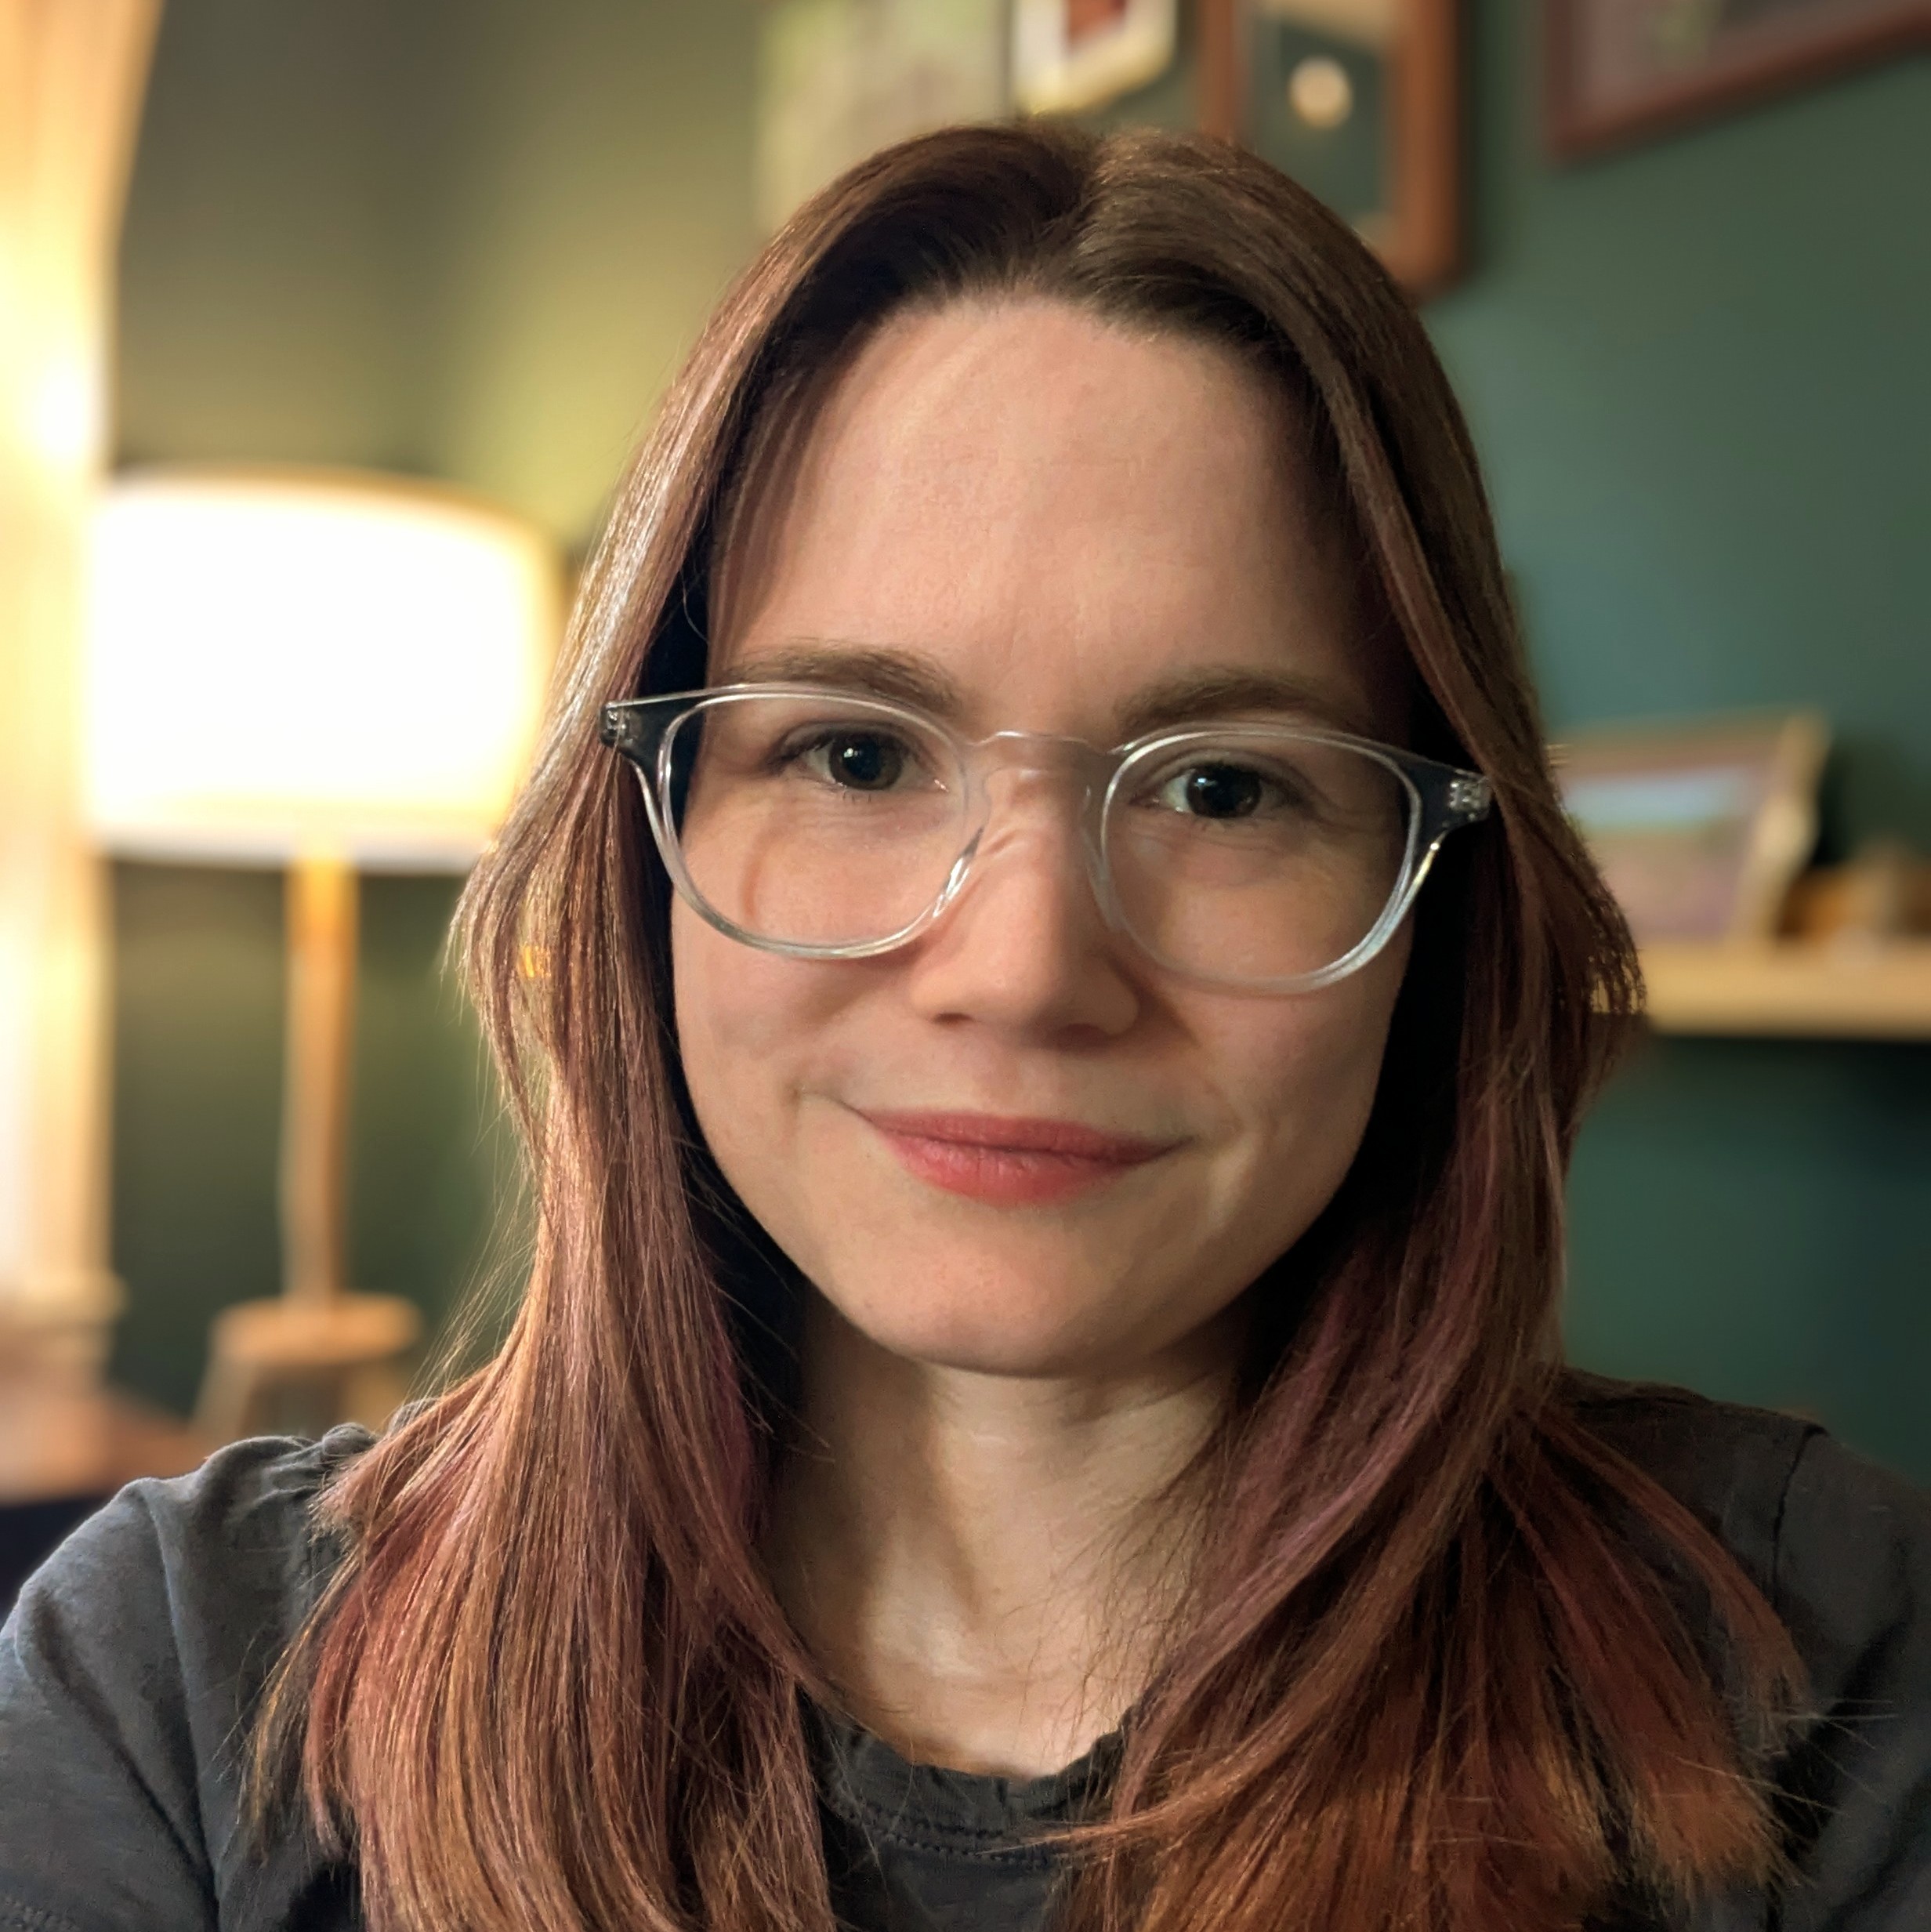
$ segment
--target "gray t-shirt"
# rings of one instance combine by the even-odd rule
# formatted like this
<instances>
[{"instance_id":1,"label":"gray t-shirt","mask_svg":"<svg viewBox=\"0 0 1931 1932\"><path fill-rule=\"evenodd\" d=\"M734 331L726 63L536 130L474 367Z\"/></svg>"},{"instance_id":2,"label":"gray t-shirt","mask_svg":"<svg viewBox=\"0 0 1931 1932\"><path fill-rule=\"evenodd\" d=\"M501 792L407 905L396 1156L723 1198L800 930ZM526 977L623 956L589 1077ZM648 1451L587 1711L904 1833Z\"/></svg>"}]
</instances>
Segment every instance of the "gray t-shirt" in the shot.
<instances>
[{"instance_id":1,"label":"gray t-shirt","mask_svg":"<svg viewBox=\"0 0 1931 1932\"><path fill-rule=\"evenodd\" d=\"M74 1535L29 1583L0 1635L0 1927L11 1932L350 1932L360 1925L353 1872L328 1867L299 1826L263 1848L249 1844L239 1815L240 1770L248 1714L272 1665L313 1604L339 1553L313 1531L310 1506L330 1472L367 1444L363 1432L339 1429L316 1445L266 1439L226 1448L190 1477L134 1484ZM1931 1503L1801 1421L1708 1403L1683 1393L1590 1383L1590 1423L1685 1501L1726 1542L1784 1619L1811 1673L1817 1713L1778 1774L1796 1883L1784 1899L1733 1894L1665 1922L1625 1917L1612 1932L1931 1932ZM1011 1781L908 1764L876 1738L815 1709L810 1714L828 1870L841 1919L860 1932L1040 1932L1048 1917L1055 1865L1036 1832L1103 1796L1108 1745L1051 1779Z\"/></svg>"}]
</instances>

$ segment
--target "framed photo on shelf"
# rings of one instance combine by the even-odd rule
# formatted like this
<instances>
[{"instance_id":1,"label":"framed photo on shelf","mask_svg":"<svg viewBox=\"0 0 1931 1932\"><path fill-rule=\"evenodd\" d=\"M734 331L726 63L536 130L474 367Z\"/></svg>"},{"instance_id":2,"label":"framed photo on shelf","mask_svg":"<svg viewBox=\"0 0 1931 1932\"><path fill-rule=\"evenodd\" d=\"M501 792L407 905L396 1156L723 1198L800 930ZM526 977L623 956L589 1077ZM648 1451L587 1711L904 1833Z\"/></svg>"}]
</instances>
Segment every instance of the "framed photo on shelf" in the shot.
<instances>
[{"instance_id":1,"label":"framed photo on shelf","mask_svg":"<svg viewBox=\"0 0 1931 1932\"><path fill-rule=\"evenodd\" d=\"M1734 105L1791 89L1907 49L1931 45L1931 5L1925 0L1545 0L1545 122L1548 147L1560 159L1578 157L1709 117Z\"/></svg>"},{"instance_id":2,"label":"framed photo on shelf","mask_svg":"<svg viewBox=\"0 0 1931 1932\"><path fill-rule=\"evenodd\" d=\"M1788 894L1816 843L1817 787L1828 745L1828 727L1815 712L1796 712L1758 716L1600 727L1569 735L1552 752L1567 810L1580 828L1639 941L1768 940L1775 935Z\"/></svg>"}]
</instances>

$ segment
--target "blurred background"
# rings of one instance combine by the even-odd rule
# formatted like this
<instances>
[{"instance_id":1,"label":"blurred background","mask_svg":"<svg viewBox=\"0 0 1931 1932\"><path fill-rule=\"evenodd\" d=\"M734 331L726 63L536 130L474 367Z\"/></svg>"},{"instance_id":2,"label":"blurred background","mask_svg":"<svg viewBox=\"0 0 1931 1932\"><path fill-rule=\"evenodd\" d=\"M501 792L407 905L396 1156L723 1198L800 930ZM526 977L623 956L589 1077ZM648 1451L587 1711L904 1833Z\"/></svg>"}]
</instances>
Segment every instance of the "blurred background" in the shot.
<instances>
[{"instance_id":1,"label":"blurred background","mask_svg":"<svg viewBox=\"0 0 1931 1932\"><path fill-rule=\"evenodd\" d=\"M1921 4L1795 0L1779 10L1618 0L30 0L0 34L5 404L0 615L0 1521L23 1549L128 1473L184 1465L251 1408L234 1376L282 1376L311 1421L386 1404L480 1279L514 1275L513 1161L442 946L469 846L338 844L352 986L301 977L309 850L129 833L89 778L88 583L104 479L303 477L475 510L562 584L592 538L626 451L716 298L783 211L848 158L922 125L1029 108L1207 127L1251 140L1333 201L1415 288L1480 444L1554 737L1609 759L1592 821L1737 859L1715 911L1651 921L1657 1025L1597 1109L1574 1165L1567 1332L1582 1364L1809 1414L1922 1481L1931 1480L1931 966L1920 861L1931 821L1931 80ZM353 1344L228 1334L211 1376L211 1324L237 1303L342 1310L389 1310ZM1754 788L1711 843L1708 772ZM525 655L553 645L556 606L534 593ZM256 596L252 645L272 673L274 602ZM338 1040L299 1069L312 1024Z\"/></svg>"}]
</instances>

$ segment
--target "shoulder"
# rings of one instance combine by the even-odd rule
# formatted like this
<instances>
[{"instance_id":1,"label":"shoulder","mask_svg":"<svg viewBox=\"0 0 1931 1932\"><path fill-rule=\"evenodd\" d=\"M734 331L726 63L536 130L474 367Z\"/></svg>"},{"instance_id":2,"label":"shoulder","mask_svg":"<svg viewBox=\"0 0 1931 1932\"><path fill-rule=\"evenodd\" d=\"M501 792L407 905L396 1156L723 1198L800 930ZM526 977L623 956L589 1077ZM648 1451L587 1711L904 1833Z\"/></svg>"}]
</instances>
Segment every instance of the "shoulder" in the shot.
<instances>
[{"instance_id":1,"label":"shoulder","mask_svg":"<svg viewBox=\"0 0 1931 1932\"><path fill-rule=\"evenodd\" d=\"M1716 1401L1683 1389L1571 1374L1569 1387L1577 1415L1589 1430L1652 1476L1715 1531L1786 1620L1811 1667L1829 1669L1839 1648L1869 1624L1931 1611L1931 1495L1893 1471L1849 1449L1814 1422L1787 1414Z\"/></svg>"},{"instance_id":2,"label":"shoulder","mask_svg":"<svg viewBox=\"0 0 1931 1932\"><path fill-rule=\"evenodd\" d=\"M1828 1440L1818 1424L1778 1412L1717 1401L1684 1389L1660 1384L1625 1382L1572 1371L1566 1379L1576 1418L1592 1434L1645 1472L1705 1523L1766 1597L1773 1595L1785 1499L1795 1473L1815 1441Z\"/></svg>"},{"instance_id":3,"label":"shoulder","mask_svg":"<svg viewBox=\"0 0 1931 1932\"><path fill-rule=\"evenodd\" d=\"M314 1443L267 1437L229 1445L184 1477L133 1482L78 1528L24 1586L0 1651L0 1672L26 1655L69 1669L92 1666L114 1676L165 1651L198 1689L248 1672L248 1662L299 1628L339 1557L316 1521L314 1505L328 1479L371 1441L366 1430L342 1427Z\"/></svg>"},{"instance_id":4,"label":"shoulder","mask_svg":"<svg viewBox=\"0 0 1931 1932\"><path fill-rule=\"evenodd\" d=\"M187 1477L133 1483L79 1528L28 1582L0 1635L0 1906L42 1911L53 1923L198 1923L190 1907L218 1894L240 1851L241 1769L247 1717L272 1668L316 1602L340 1554L317 1522L314 1503L329 1478L370 1442L366 1431L342 1428L312 1444L274 1437L232 1444ZM82 1871L64 1854L82 1834L100 1853Z\"/></svg>"},{"instance_id":5,"label":"shoulder","mask_svg":"<svg viewBox=\"0 0 1931 1932\"><path fill-rule=\"evenodd\" d=\"M373 1440L364 1429L346 1426L313 1442L273 1437L241 1441L216 1452L191 1473L171 1479L145 1479L129 1484L74 1532L22 1592L23 1605L71 1600L78 1590L117 1589L141 1575L188 1583L208 1563L219 1562L227 1579L280 1588L332 1561L327 1543L313 1524L313 1506L328 1480Z\"/></svg>"},{"instance_id":6,"label":"shoulder","mask_svg":"<svg viewBox=\"0 0 1931 1932\"><path fill-rule=\"evenodd\" d=\"M1708 1401L1686 1391L1575 1376L1571 1386L1578 1419L1693 1510L1723 1542L1783 1621L1807 1674L1806 1714L1777 1778L1794 1862L1801 1877L1784 1923L1836 1932L1897 1932L1931 1924L1931 1495L1802 1419Z\"/></svg>"}]
</instances>

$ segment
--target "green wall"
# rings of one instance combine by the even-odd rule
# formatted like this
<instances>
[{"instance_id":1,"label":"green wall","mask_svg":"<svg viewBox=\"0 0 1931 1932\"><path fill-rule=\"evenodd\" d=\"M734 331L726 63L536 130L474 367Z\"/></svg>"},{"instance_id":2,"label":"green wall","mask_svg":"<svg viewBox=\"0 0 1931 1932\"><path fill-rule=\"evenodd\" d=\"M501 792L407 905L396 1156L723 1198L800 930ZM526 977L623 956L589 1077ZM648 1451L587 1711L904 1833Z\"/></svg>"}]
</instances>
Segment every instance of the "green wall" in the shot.
<instances>
[{"instance_id":1,"label":"green wall","mask_svg":"<svg viewBox=\"0 0 1931 1932\"><path fill-rule=\"evenodd\" d=\"M367 464L445 477L496 495L574 542L591 531L633 436L717 295L752 249L752 124L756 0L560 0L544 7L508 0L170 0L165 9L129 203L121 255L118 430L122 459L277 460Z\"/></svg>"},{"instance_id":2,"label":"green wall","mask_svg":"<svg viewBox=\"0 0 1931 1932\"><path fill-rule=\"evenodd\" d=\"M1594 164L1553 171L1535 155L1527 24L1513 7L1489 5L1478 15L1477 274L1430 310L1433 332L1475 424L1555 723L1735 705L1821 702L1845 741L1835 836L1904 829L1931 843L1931 60L1900 62Z\"/></svg>"},{"instance_id":3,"label":"green wall","mask_svg":"<svg viewBox=\"0 0 1931 1932\"><path fill-rule=\"evenodd\" d=\"M1581 167L1550 169L1536 151L1532 24L1524 9L1491 2L1475 19L1476 273L1430 309L1430 324L1475 425L1552 724L1761 705L1819 704L1838 726L1842 748L1827 787L1826 850L1887 829L1931 841L1931 62L1897 63ZM1718 1394L1811 1411L1864 1447L1931 1479L1931 1046L1672 1039L1654 1042L1612 1087L1585 1133L1572 1183L1571 1345L1578 1357L1614 1372L1676 1378Z\"/></svg>"},{"instance_id":4,"label":"green wall","mask_svg":"<svg viewBox=\"0 0 1931 1932\"><path fill-rule=\"evenodd\" d=\"M1476 267L1429 319L1475 422L1555 723L1757 703L1819 702L1843 730L1827 836L1839 848L1871 829L1904 828L1931 843L1930 521L1931 68L1901 63L1581 168L1551 169L1534 146L1531 17L1519 0L1476 0L1472 47ZM123 259L121 427L125 455L364 462L449 476L507 498L574 542L591 530L629 437L720 286L749 248L755 2L415 0L169 0L133 188ZM1618 1079L1586 1133L1574 1183L1571 1336L1585 1361L1818 1413L1857 1442L1930 1477L1931 1049L1750 1042L1657 1042ZM115 1241L134 1300L119 1359L128 1378L177 1403L192 1390L207 1314L228 1295L267 1291L275 1275L271 1169L279 1075L279 885L272 877L126 866L119 872ZM378 880L366 894L352 1246L363 1285L408 1291L439 1312L476 1271L503 1162L469 1031L435 963L451 881Z\"/></svg>"},{"instance_id":5,"label":"green wall","mask_svg":"<svg viewBox=\"0 0 1931 1932\"><path fill-rule=\"evenodd\" d=\"M112 1249L131 1291L112 1365L117 1376L176 1408L191 1405L201 1372L208 1322L226 1301L278 1292L280 1261L276 1207L284 1013L282 877L276 872L123 863L114 872L115 1075ZM460 882L448 876L367 875L360 890L347 1265L357 1286L411 1295L438 1325L466 1288L482 1283L505 1256L491 1237L495 1202L515 1202L513 1141L498 1111L480 1042L443 963L444 940Z\"/></svg>"}]
</instances>

